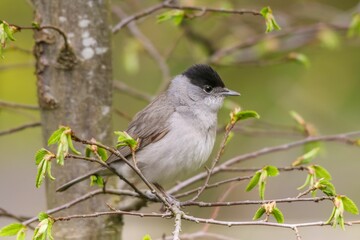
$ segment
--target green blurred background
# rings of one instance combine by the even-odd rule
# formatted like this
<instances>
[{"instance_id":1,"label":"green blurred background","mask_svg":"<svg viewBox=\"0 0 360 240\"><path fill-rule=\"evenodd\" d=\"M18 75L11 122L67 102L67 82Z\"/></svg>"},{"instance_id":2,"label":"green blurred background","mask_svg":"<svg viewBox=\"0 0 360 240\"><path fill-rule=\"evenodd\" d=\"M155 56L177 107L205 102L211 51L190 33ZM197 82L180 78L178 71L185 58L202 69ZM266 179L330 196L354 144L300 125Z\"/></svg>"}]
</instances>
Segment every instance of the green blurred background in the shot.
<instances>
[{"instance_id":1,"label":"green blurred background","mask_svg":"<svg viewBox=\"0 0 360 240\"><path fill-rule=\"evenodd\" d=\"M256 110L261 116L262 121L285 125L295 125L289 114L289 110L296 110L308 121L315 125L321 134L333 134L359 130L360 115L359 111L360 95L360 41L356 39L348 39L340 33L336 39L340 42L333 48L325 47L318 40L314 40L296 51L306 54L312 64L308 69L300 64L288 63L257 67L244 64L224 67L215 67L229 88L241 92L241 97L231 99L243 108ZM45 209L44 189L35 189L36 168L33 157L35 152L43 146L40 127L13 134L0 137L0 207L16 214L32 216ZM237 8L258 9L270 5L282 28L301 26L318 22L329 22L335 19L350 21L351 12L360 7L358 1L349 0L339 1L248 1L183 1L189 4L208 5L225 4ZM113 58L114 78L150 94L155 94L161 81L161 74L157 65L134 40L127 30L123 28L113 39ZM172 50L168 61L172 76L180 73L191 64L204 61L206 55L204 49L182 37L181 31L170 23L157 24L155 15L139 22L140 29L164 55ZM31 54L8 49L5 53L5 59L0 60L0 100L37 105L36 82L33 67L34 59ZM346 194L360 205L360 183L357 176L360 168L360 149L340 143L325 143L321 156L314 161L329 170L338 193ZM212 14L192 20L191 26L202 34L210 38L216 47L223 47L263 32L265 27L262 18L248 15L240 16L228 16L221 14ZM294 141L299 138L273 135L260 136L256 135L242 135L238 133L230 144L222 160L267 146ZM329 217L332 207L328 201L321 203L291 204L279 205L285 216L285 222L304 222L325 220ZM162 233L171 234L173 222L159 219L143 219L126 217L124 239L139 239L148 232L155 239L161 237ZM211 226L210 231L219 232L236 239L295 239L294 234L291 230L260 227L234 227L230 228ZM290 172L271 179L267 187L266 199L296 196L298 192L296 188L301 185L305 179L305 172ZM22 26L29 26L32 21L32 7L24 0L0 0L0 19ZM343 231L339 228L321 227L301 229L302 239L360 239L360 226L352 226ZM2 108L0 112L0 131L38 120L40 115L35 112ZM266 164L286 166L302 153L302 148L265 156L243 163L241 167L261 167ZM144 106L147 102L116 92L114 96L114 107L132 116ZM222 208L217 219L232 220L251 220L256 206ZM31 30L15 34L16 42L11 45L31 50L34 43ZM154 4L156 1L134 1L129 5L126 1L114 0L112 4L121 6L128 13ZM256 191L245 193L246 182L240 183L228 200L258 199ZM130 55L135 53L127 53L126 46L135 45L138 68L133 65L126 67ZM226 190L227 186L206 192L204 199L214 201ZM126 128L127 120L114 114L113 127L117 130ZM198 216L207 217L211 215L210 209L189 208L185 209ZM220 113L219 122L224 125L228 119L229 109L224 108ZM197 231L201 226L185 222L183 232ZM0 219L0 227L12 221ZM347 214L345 220L360 219ZM280 55L276 51L264 57ZM159 206L155 205L148 210L158 210Z\"/></svg>"}]
</instances>

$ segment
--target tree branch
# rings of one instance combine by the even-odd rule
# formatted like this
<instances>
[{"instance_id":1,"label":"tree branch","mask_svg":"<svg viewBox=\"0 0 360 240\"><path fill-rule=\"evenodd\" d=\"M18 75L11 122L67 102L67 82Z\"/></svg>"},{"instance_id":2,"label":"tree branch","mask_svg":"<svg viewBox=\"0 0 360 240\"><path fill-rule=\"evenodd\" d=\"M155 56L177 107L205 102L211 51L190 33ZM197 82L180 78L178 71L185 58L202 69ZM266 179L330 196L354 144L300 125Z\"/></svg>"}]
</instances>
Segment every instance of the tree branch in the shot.
<instances>
[{"instance_id":1,"label":"tree branch","mask_svg":"<svg viewBox=\"0 0 360 240\"><path fill-rule=\"evenodd\" d=\"M171 0L166 0L156 5L152 6L126 18L121 21L116 25L113 28L113 33L116 33L131 22L145 17L149 15L162 9L175 9L180 10L197 11L203 13L200 15L202 15L208 12L215 13L236 14L241 15L246 14L250 14L256 16L261 16L261 12L254 10L245 10L247 9L232 10L217 8L200 7L192 6L181 6L170 3L173 1Z\"/></svg>"},{"instance_id":2,"label":"tree branch","mask_svg":"<svg viewBox=\"0 0 360 240\"><path fill-rule=\"evenodd\" d=\"M25 104L10 102L5 101L1 100L0 101L0 107L4 107L11 108L19 109L32 110L36 110L36 111L40 109L38 106Z\"/></svg>"},{"instance_id":3,"label":"tree branch","mask_svg":"<svg viewBox=\"0 0 360 240\"><path fill-rule=\"evenodd\" d=\"M266 200L247 200L243 201L223 202L187 202L183 203L183 206L191 206L208 207L229 206L250 205L260 205L265 204L270 202L283 203L304 202L318 202L326 200L333 200L333 197L323 196L324 197L306 198L301 198L297 197L291 198L278 199Z\"/></svg>"},{"instance_id":4,"label":"tree branch","mask_svg":"<svg viewBox=\"0 0 360 240\"><path fill-rule=\"evenodd\" d=\"M0 136L8 135L14 133L30 128L38 127L41 126L41 122L33 122L35 123L30 123L26 124L13 128L1 131L0 132Z\"/></svg>"},{"instance_id":5,"label":"tree branch","mask_svg":"<svg viewBox=\"0 0 360 240\"><path fill-rule=\"evenodd\" d=\"M95 196L101 194L109 194L121 196L127 196L136 197L140 198L141 196L137 193L133 191L125 190L105 189L97 189L95 190L90 192L71 201L55 208L46 211L47 214L52 214L69 208L77 204ZM22 222L22 224L26 226L34 222L38 221L38 217L36 215L35 217L29 218L29 219Z\"/></svg>"},{"instance_id":6,"label":"tree branch","mask_svg":"<svg viewBox=\"0 0 360 240\"><path fill-rule=\"evenodd\" d=\"M130 22L127 26L130 31L134 37L136 37L142 44L148 53L154 60L155 62L159 67L162 73L162 83L160 87L158 92L162 91L167 87L170 80L170 71L165 59L155 47L151 41L150 40L150 39L145 36L136 25L135 22ZM124 19L129 16L119 7L114 7L113 10L121 19Z\"/></svg>"},{"instance_id":7,"label":"tree branch","mask_svg":"<svg viewBox=\"0 0 360 240\"><path fill-rule=\"evenodd\" d=\"M114 80L113 83L113 87L120 92L128 95L133 97L137 99L143 100L147 102L151 102L154 98L154 97L144 92L142 92L137 89L131 87L120 81L116 80Z\"/></svg>"}]
</instances>

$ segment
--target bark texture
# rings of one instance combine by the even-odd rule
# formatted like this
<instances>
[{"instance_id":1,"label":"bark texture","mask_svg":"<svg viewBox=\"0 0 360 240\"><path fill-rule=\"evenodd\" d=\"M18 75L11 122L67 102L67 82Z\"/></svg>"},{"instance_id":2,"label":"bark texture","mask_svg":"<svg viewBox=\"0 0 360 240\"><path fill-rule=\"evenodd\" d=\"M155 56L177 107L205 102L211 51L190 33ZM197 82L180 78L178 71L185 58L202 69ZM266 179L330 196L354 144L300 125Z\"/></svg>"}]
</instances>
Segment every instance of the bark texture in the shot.
<instances>
[{"instance_id":1,"label":"bark texture","mask_svg":"<svg viewBox=\"0 0 360 240\"><path fill-rule=\"evenodd\" d=\"M47 28L35 33L35 46L34 53L37 60L36 72L38 80L38 95L43 127L43 135L45 143L52 132L62 125L70 126L78 136L87 139L93 138L105 144L111 144L112 140L111 118L112 90L110 11L110 0L84 0L80 1L66 0L32 0L35 11L35 20L42 26L53 26L60 29L66 36L69 46L66 46L64 38L57 30ZM62 223L56 223L54 227L54 239L120 239L122 227L121 217L101 217L99 218L74 220ZM56 178L55 182L50 181L46 182L46 191L48 207L52 208L79 197L89 191L89 182L84 182L73 187L63 193L56 193L55 188L97 166L76 160L66 160L64 168L53 165L53 174ZM90 213L106 209L105 203L110 201L102 196L82 203L69 209L61 215Z\"/></svg>"}]
</instances>

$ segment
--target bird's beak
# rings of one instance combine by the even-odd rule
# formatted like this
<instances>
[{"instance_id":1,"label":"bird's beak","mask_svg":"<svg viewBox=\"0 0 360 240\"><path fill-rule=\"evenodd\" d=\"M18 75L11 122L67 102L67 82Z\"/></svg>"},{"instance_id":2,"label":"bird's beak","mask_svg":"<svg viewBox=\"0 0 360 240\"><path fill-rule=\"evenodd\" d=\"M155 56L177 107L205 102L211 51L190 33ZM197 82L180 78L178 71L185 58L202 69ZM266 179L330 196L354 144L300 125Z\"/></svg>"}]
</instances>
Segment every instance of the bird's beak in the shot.
<instances>
[{"instance_id":1,"label":"bird's beak","mask_svg":"<svg viewBox=\"0 0 360 240\"><path fill-rule=\"evenodd\" d=\"M240 96L241 94L235 91L225 88L224 87L222 94L222 95L227 96Z\"/></svg>"}]
</instances>

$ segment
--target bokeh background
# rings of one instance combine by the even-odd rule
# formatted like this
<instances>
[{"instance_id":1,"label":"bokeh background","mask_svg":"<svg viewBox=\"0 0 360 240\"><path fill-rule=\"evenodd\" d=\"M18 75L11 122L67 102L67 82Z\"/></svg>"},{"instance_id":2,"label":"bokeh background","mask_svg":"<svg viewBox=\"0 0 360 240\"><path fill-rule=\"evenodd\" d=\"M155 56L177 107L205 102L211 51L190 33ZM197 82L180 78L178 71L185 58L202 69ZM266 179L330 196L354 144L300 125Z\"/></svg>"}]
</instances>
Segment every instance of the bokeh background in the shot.
<instances>
[{"instance_id":1,"label":"bokeh background","mask_svg":"<svg viewBox=\"0 0 360 240\"><path fill-rule=\"evenodd\" d=\"M331 38L335 43L329 45L323 42L319 36L315 36L303 46L290 50L305 54L310 62L310 67L289 61L276 62L288 53L281 50L283 42L270 40L238 53L232 59L247 59L244 63L225 66L214 66L230 88L242 93L241 97L230 99L245 109L256 110L261 116L261 121L283 126L295 126L288 112L294 109L315 126L321 134L333 134L360 130L360 112L360 43L359 39L348 39L345 31L337 31ZM44 189L35 189L36 168L33 157L36 151L43 146L40 128L32 128L21 132L0 137L0 207L18 215L33 216L46 208ZM300 27L320 22L348 24L352 13L359 10L359 2L354 0L296 1L250 1L182 1L188 4L255 9L270 5L283 29ZM23 31L16 34L16 42L11 44L4 54L6 59L0 59L0 100L37 105L33 55L17 50L13 46L31 51L34 44L31 31ZM158 66L125 28L113 37L113 60L114 78L142 91L154 95L158 89L162 76ZM179 73L192 64L206 61L207 54L203 47L187 39L180 28L170 23L156 24L156 13L139 22L138 26L163 55L168 55L167 61L172 76ZM262 18L249 15L239 16L230 16L222 14L209 14L191 21L190 25L194 30L209 38L216 48L222 48L263 33L265 26ZM360 205L360 185L358 174L360 167L360 148L339 143L324 143L321 155L314 161L329 170L338 193L345 194ZM271 134L254 134L251 129L245 134L237 133L228 148L222 160L268 146L294 141L300 136ZM332 207L330 201L321 203L283 204L278 207L284 212L286 222L300 222L325 221L330 215ZM154 239L162 237L162 233L171 234L173 221L125 217L125 228L124 239L140 239L148 232ZM218 232L237 239L296 239L291 230L262 227L226 227L211 226L210 231ZM302 172L288 172L270 180L265 194L267 199L297 196L296 188L304 182L306 174ZM0 0L0 19L22 26L29 26L32 21L32 7L26 0ZM339 228L319 227L300 229L303 239L360 239L360 226L352 226L343 231ZM26 123L39 121L39 114L35 111L21 111L9 108L0 108L0 131L15 127ZM240 167L261 167L267 164L287 166L302 153L302 147L288 151L269 155L243 163ZM114 107L132 116L148 103L116 91L114 95ZM250 220L257 206L222 208L217 219L232 220ZM156 3L156 1L114 1L113 3L129 13ZM249 193L244 191L247 182L241 182L227 200L258 199L256 191ZM225 186L205 193L202 199L214 202L226 190ZM128 120L114 113L113 128L119 130L126 128ZM190 208L185 210L206 218L211 215L211 209ZM183 232L193 232L203 226L184 222ZM219 114L219 124L225 124L228 119L229 109L225 108ZM0 218L0 227L13 221ZM345 220L360 219L346 213ZM157 210L160 206L154 205L149 210ZM256 66L260 62L267 63ZM118 21L114 15L114 22Z\"/></svg>"}]
</instances>

